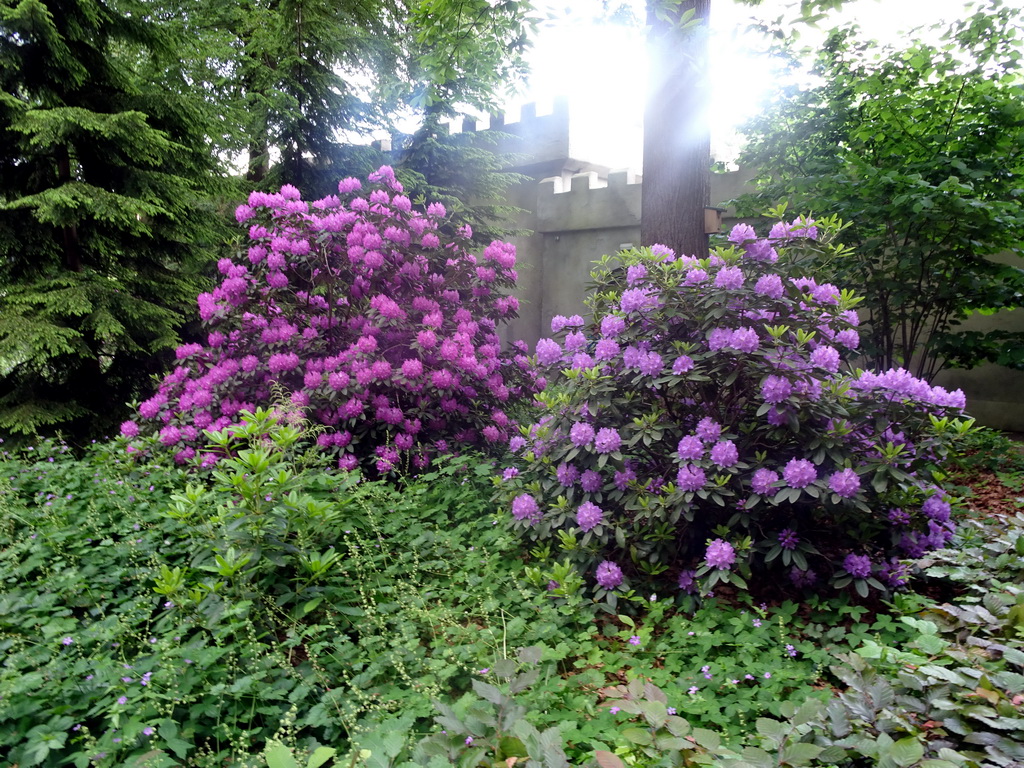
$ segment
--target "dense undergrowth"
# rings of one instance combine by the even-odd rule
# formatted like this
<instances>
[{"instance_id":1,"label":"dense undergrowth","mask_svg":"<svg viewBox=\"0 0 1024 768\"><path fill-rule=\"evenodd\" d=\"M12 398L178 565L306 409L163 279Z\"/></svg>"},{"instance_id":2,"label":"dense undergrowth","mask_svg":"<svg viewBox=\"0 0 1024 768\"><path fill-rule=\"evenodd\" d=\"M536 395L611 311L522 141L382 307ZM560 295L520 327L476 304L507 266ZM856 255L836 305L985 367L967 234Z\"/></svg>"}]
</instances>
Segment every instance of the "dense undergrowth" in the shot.
<instances>
[{"instance_id":1,"label":"dense undergrowth","mask_svg":"<svg viewBox=\"0 0 1024 768\"><path fill-rule=\"evenodd\" d=\"M1024 698L1021 587L1024 516L964 522L952 547L917 563L914 591L867 603L847 596L766 602L724 589L688 614L678 594L648 595L619 603L619 614L600 611L600 603L529 588L522 549L490 492L491 464L466 454L402 486L366 481L354 472L323 472L303 446L302 427L263 411L227 441L235 457L209 473L190 474L168 463L127 461L120 442L95 446L80 460L54 442L3 459L0 477L0 649L0 747L12 765L293 765L332 759L371 766L531 764L676 765L695 761L729 765L1007 766L1022 759L1019 708ZM1019 462L999 467L1020 477Z\"/></svg>"}]
</instances>

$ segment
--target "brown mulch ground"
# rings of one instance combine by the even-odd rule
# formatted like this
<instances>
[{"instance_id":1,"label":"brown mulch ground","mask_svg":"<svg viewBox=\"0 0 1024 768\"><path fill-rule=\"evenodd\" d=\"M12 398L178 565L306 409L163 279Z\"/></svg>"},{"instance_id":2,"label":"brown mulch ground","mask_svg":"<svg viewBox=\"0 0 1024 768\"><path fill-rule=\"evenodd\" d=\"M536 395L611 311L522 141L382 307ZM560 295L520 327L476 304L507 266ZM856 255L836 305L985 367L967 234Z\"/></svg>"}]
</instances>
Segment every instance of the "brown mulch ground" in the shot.
<instances>
[{"instance_id":1,"label":"brown mulch ground","mask_svg":"<svg viewBox=\"0 0 1024 768\"><path fill-rule=\"evenodd\" d=\"M1024 487L1013 482L1014 478L1005 478L1014 484L1009 486L994 472L987 470L975 470L966 475L954 477L954 482L966 486L970 489L964 500L971 512L979 516L1000 515L1013 515L1024 507Z\"/></svg>"}]
</instances>

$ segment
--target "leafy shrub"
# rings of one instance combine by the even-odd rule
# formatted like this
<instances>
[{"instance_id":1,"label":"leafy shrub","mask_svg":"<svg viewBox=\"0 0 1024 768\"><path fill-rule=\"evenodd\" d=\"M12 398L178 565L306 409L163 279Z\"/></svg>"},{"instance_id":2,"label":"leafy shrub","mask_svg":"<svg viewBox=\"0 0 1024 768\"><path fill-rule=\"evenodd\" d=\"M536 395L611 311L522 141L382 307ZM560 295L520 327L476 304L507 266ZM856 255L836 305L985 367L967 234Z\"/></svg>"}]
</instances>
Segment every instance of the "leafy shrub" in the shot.
<instances>
[{"instance_id":1,"label":"leafy shrub","mask_svg":"<svg viewBox=\"0 0 1024 768\"><path fill-rule=\"evenodd\" d=\"M521 569L514 535L500 524L486 492L494 466L470 455L442 461L401 489L348 471L324 471L300 434L308 425L264 411L210 438L230 455L211 472L186 473L181 467L124 461L124 441L101 446L78 462L58 446L0 458L0 639L5 659L0 671L0 752L18 765L125 764L218 766L252 760L266 746L268 759L281 751L275 744L313 753L321 743L344 747L354 733L400 714L410 725L429 717L432 697L461 695L477 672L502 656L504 643L526 645L556 637L565 621L553 605L516 586Z\"/></svg>"},{"instance_id":2,"label":"leafy shrub","mask_svg":"<svg viewBox=\"0 0 1024 768\"><path fill-rule=\"evenodd\" d=\"M501 354L497 325L516 316L517 300L504 292L516 282L514 246L495 241L478 258L466 251L470 233L466 227L453 242L442 242L436 232L446 210L436 203L417 213L388 166L369 176L375 184L364 191L358 179L346 179L339 183L339 194L307 204L290 185L277 194L253 193L235 214L239 222L250 222L248 254L218 262L224 279L212 293L199 295L200 317L209 329L206 345L190 344L177 349L178 367L164 379L155 395L142 403L138 413L181 462L190 460L203 445L202 430L221 431L244 410L269 403L275 384L325 428L317 439L324 455L337 458L339 468L351 468L366 458L383 474L399 468L425 469L432 456L463 444L494 445L506 440L513 423L504 409L519 396L541 386L522 353L511 360ZM127 421L122 433L134 437L140 426ZM204 465L216 463L218 453L203 453Z\"/></svg>"},{"instance_id":3,"label":"leafy shrub","mask_svg":"<svg viewBox=\"0 0 1024 768\"><path fill-rule=\"evenodd\" d=\"M594 319L586 330L582 317L555 317L551 328L562 340L540 339L535 349L540 365L562 370L559 386L539 397L546 413L509 443L516 463L505 470L499 486L521 533L539 544L534 552L544 560L556 546L562 563L548 574L549 588L559 596L575 590L570 565L585 570L599 599L625 594L630 583L647 580L702 595L721 581L744 587L752 571L806 587L822 576L838 589L852 583L859 593L904 584L904 569L895 558L944 546L951 534L950 499L928 480L928 466L942 458L952 437L969 426L952 419L964 406L964 394L931 387L900 369L880 373L843 370L842 360L858 347L856 299L850 292L800 276L803 262L831 247L815 240L821 225L832 238L834 223L777 223L768 239L757 239L751 226L739 225L729 236L733 244L705 260L677 258L664 247L622 253L617 270L606 256L593 273L596 285L588 300Z\"/></svg>"},{"instance_id":4,"label":"leafy shrub","mask_svg":"<svg viewBox=\"0 0 1024 768\"><path fill-rule=\"evenodd\" d=\"M783 750L804 750L806 765L854 766L868 764L899 766L903 768L1010 767L1024 763L1024 721L1018 712L1024 700L1024 594L1020 586L1024 568L1024 514L993 522L966 521L952 546L919 562L927 578L963 584L967 591L953 603L933 604L919 616L903 616L902 620L914 633L903 643L869 642L832 669L846 689L828 702L810 701L803 707L801 717L782 723L766 718L756 723L763 740L760 746L722 759L724 767L764 768L776 765Z\"/></svg>"}]
</instances>

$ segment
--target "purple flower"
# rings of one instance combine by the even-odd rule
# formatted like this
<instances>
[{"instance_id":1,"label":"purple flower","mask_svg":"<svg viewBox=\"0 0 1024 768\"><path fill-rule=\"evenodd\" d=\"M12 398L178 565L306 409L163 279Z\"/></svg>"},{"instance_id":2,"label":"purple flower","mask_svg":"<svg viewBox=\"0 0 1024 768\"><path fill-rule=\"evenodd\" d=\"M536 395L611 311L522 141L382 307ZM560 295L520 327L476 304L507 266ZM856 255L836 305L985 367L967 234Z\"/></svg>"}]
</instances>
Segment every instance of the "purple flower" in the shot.
<instances>
[{"instance_id":1,"label":"purple flower","mask_svg":"<svg viewBox=\"0 0 1024 768\"><path fill-rule=\"evenodd\" d=\"M127 698L126 696L122 696L117 699L117 704L122 706L126 704L127 704Z\"/></svg>"},{"instance_id":2,"label":"purple flower","mask_svg":"<svg viewBox=\"0 0 1024 768\"><path fill-rule=\"evenodd\" d=\"M578 447L583 447L588 445L594 440L595 434L593 427L589 424L584 422L575 422L570 430L569 436L572 443Z\"/></svg>"},{"instance_id":3,"label":"purple flower","mask_svg":"<svg viewBox=\"0 0 1024 768\"><path fill-rule=\"evenodd\" d=\"M789 461L783 471L783 476L786 482L790 487L797 488L803 488L809 485L817 479L817 472L813 464L809 461L805 459L798 459L794 458Z\"/></svg>"},{"instance_id":4,"label":"purple flower","mask_svg":"<svg viewBox=\"0 0 1024 768\"><path fill-rule=\"evenodd\" d=\"M691 686L688 690L688 694L694 695L698 693L700 689L696 686Z\"/></svg>"},{"instance_id":5,"label":"purple flower","mask_svg":"<svg viewBox=\"0 0 1024 768\"><path fill-rule=\"evenodd\" d=\"M744 223L739 223L733 227L728 237L728 241L733 243L740 244L748 240L753 240L757 237L754 229L751 225Z\"/></svg>"},{"instance_id":6,"label":"purple flower","mask_svg":"<svg viewBox=\"0 0 1024 768\"><path fill-rule=\"evenodd\" d=\"M758 279L754 289L757 294L765 296L769 298L778 299L782 297L784 290L782 279L778 274L771 273L764 275Z\"/></svg>"},{"instance_id":7,"label":"purple flower","mask_svg":"<svg viewBox=\"0 0 1024 768\"><path fill-rule=\"evenodd\" d=\"M581 504L578 508L576 519L577 523L582 531L587 532L603 522L604 515L602 509L596 505L588 501Z\"/></svg>"},{"instance_id":8,"label":"purple flower","mask_svg":"<svg viewBox=\"0 0 1024 768\"><path fill-rule=\"evenodd\" d=\"M66 636L61 641L64 646L70 646L74 641L72 637L68 636Z\"/></svg>"},{"instance_id":9,"label":"purple flower","mask_svg":"<svg viewBox=\"0 0 1024 768\"><path fill-rule=\"evenodd\" d=\"M567 334L564 341L564 346L567 351L576 351L582 349L586 346L587 342L586 335L578 331L574 331Z\"/></svg>"},{"instance_id":10,"label":"purple flower","mask_svg":"<svg viewBox=\"0 0 1024 768\"><path fill-rule=\"evenodd\" d=\"M672 707L667 707L666 711L668 715L672 716L677 714L677 712L676 708Z\"/></svg>"},{"instance_id":11,"label":"purple flower","mask_svg":"<svg viewBox=\"0 0 1024 768\"><path fill-rule=\"evenodd\" d=\"M779 545L784 549L791 550L795 549L799 542L799 537L793 529L786 528L781 531L778 536Z\"/></svg>"},{"instance_id":12,"label":"purple flower","mask_svg":"<svg viewBox=\"0 0 1024 768\"><path fill-rule=\"evenodd\" d=\"M468 746L472 745L475 739L471 736L467 736L465 740L465 744Z\"/></svg>"},{"instance_id":13,"label":"purple flower","mask_svg":"<svg viewBox=\"0 0 1024 768\"><path fill-rule=\"evenodd\" d=\"M573 465L561 463L556 470L556 476L560 484L565 487L572 487L575 483L579 476L579 470Z\"/></svg>"},{"instance_id":14,"label":"purple flower","mask_svg":"<svg viewBox=\"0 0 1024 768\"><path fill-rule=\"evenodd\" d=\"M142 731L143 735L148 737L153 735L155 731L153 727L146 726Z\"/></svg>"},{"instance_id":15,"label":"purple flower","mask_svg":"<svg viewBox=\"0 0 1024 768\"><path fill-rule=\"evenodd\" d=\"M562 354L562 350L559 344L554 340L547 338L541 338L536 345L536 352L538 363L542 366L548 366L552 365L561 359Z\"/></svg>"},{"instance_id":16,"label":"purple flower","mask_svg":"<svg viewBox=\"0 0 1024 768\"><path fill-rule=\"evenodd\" d=\"M634 635L629 638L629 644L636 646L641 645L641 640L639 636Z\"/></svg>"},{"instance_id":17,"label":"purple flower","mask_svg":"<svg viewBox=\"0 0 1024 768\"><path fill-rule=\"evenodd\" d=\"M627 314L636 311L653 308L656 304L657 300L655 295L648 289L640 288L632 288L624 291L620 299L620 308L622 312Z\"/></svg>"},{"instance_id":18,"label":"purple flower","mask_svg":"<svg viewBox=\"0 0 1024 768\"><path fill-rule=\"evenodd\" d=\"M908 513L901 509L897 508L891 508L887 514L888 520L893 523L899 525L908 525L910 522L910 517Z\"/></svg>"},{"instance_id":19,"label":"purple flower","mask_svg":"<svg viewBox=\"0 0 1024 768\"><path fill-rule=\"evenodd\" d=\"M530 519L531 520L539 519L540 513L537 502L532 495L524 493L516 497L512 503L512 513L514 518L518 520Z\"/></svg>"},{"instance_id":20,"label":"purple flower","mask_svg":"<svg viewBox=\"0 0 1024 768\"><path fill-rule=\"evenodd\" d=\"M694 361L689 357L685 355L680 355L674 362L672 368L673 375L681 375L693 369L694 365Z\"/></svg>"},{"instance_id":21,"label":"purple flower","mask_svg":"<svg viewBox=\"0 0 1024 768\"><path fill-rule=\"evenodd\" d=\"M897 558L893 557L889 561L881 563L878 573L879 577L891 588L899 588L906 585L908 578L909 567L905 564L899 562Z\"/></svg>"},{"instance_id":22,"label":"purple flower","mask_svg":"<svg viewBox=\"0 0 1024 768\"><path fill-rule=\"evenodd\" d=\"M611 590L621 585L623 578L623 574L618 565L611 561L606 560L599 564L596 570L596 580L599 586L607 590Z\"/></svg>"},{"instance_id":23,"label":"purple flower","mask_svg":"<svg viewBox=\"0 0 1024 768\"><path fill-rule=\"evenodd\" d=\"M551 332L556 334L563 330L568 324L568 319L562 315L556 315L551 320L550 326L551 328Z\"/></svg>"},{"instance_id":24,"label":"purple flower","mask_svg":"<svg viewBox=\"0 0 1024 768\"><path fill-rule=\"evenodd\" d=\"M625 328L625 320L622 316L612 315L608 315L602 319L600 327L602 335L609 338L616 336L622 332Z\"/></svg>"},{"instance_id":25,"label":"purple flower","mask_svg":"<svg viewBox=\"0 0 1024 768\"><path fill-rule=\"evenodd\" d=\"M762 625L762 620L759 618L754 618L752 621L752 625L756 628L760 628Z\"/></svg>"},{"instance_id":26,"label":"purple flower","mask_svg":"<svg viewBox=\"0 0 1024 768\"><path fill-rule=\"evenodd\" d=\"M729 341L728 346L740 352L751 353L757 350L759 346L760 340L755 330L747 327L741 327L733 331Z\"/></svg>"},{"instance_id":27,"label":"purple flower","mask_svg":"<svg viewBox=\"0 0 1024 768\"><path fill-rule=\"evenodd\" d=\"M659 354L652 351L643 354L639 361L638 367L641 373L647 376L655 376L660 374L663 369L663 360Z\"/></svg>"},{"instance_id":28,"label":"purple flower","mask_svg":"<svg viewBox=\"0 0 1024 768\"><path fill-rule=\"evenodd\" d=\"M647 268L642 264L636 264L627 268L626 280L628 286L633 286L645 279L647 275Z\"/></svg>"},{"instance_id":29,"label":"purple flower","mask_svg":"<svg viewBox=\"0 0 1024 768\"><path fill-rule=\"evenodd\" d=\"M600 474L593 470L586 470L583 474L580 480L580 484L583 490L589 493L593 493L602 489L603 481Z\"/></svg>"},{"instance_id":30,"label":"purple flower","mask_svg":"<svg viewBox=\"0 0 1024 768\"><path fill-rule=\"evenodd\" d=\"M696 429L696 433L699 438L706 442L710 442L717 441L721 434L721 425L709 417L704 417L699 421Z\"/></svg>"},{"instance_id":31,"label":"purple flower","mask_svg":"<svg viewBox=\"0 0 1024 768\"><path fill-rule=\"evenodd\" d=\"M702 441L697 436L689 435L684 437L678 442L677 451L680 458L686 460L698 460L702 458L704 453L704 446Z\"/></svg>"},{"instance_id":32,"label":"purple flower","mask_svg":"<svg viewBox=\"0 0 1024 768\"><path fill-rule=\"evenodd\" d=\"M621 491L625 491L629 483L636 480L636 474L634 469L628 467L623 470L616 472L613 479L616 488Z\"/></svg>"},{"instance_id":33,"label":"purple flower","mask_svg":"<svg viewBox=\"0 0 1024 768\"><path fill-rule=\"evenodd\" d=\"M696 571L691 569L680 571L678 579L678 585L680 589L691 594L696 591Z\"/></svg>"},{"instance_id":34,"label":"purple flower","mask_svg":"<svg viewBox=\"0 0 1024 768\"><path fill-rule=\"evenodd\" d=\"M605 338L598 341L595 347L594 356L599 361L611 360L621 351L618 343L612 339Z\"/></svg>"},{"instance_id":35,"label":"purple flower","mask_svg":"<svg viewBox=\"0 0 1024 768\"><path fill-rule=\"evenodd\" d=\"M725 267L720 270L716 276L714 286L728 290L735 290L742 287L744 279L742 271L739 267Z\"/></svg>"},{"instance_id":36,"label":"purple flower","mask_svg":"<svg viewBox=\"0 0 1024 768\"><path fill-rule=\"evenodd\" d=\"M765 468L761 468L756 470L752 478L751 487L754 492L761 495L775 495L776 491L773 486L779 479L778 473Z\"/></svg>"},{"instance_id":37,"label":"purple flower","mask_svg":"<svg viewBox=\"0 0 1024 768\"><path fill-rule=\"evenodd\" d=\"M684 465L677 471L676 485L683 491L693 492L702 488L706 483L706 477L702 468L691 465Z\"/></svg>"},{"instance_id":38,"label":"purple flower","mask_svg":"<svg viewBox=\"0 0 1024 768\"><path fill-rule=\"evenodd\" d=\"M930 519L941 523L949 520L951 513L951 506L947 499L938 492L928 498L924 503L922 507L922 512Z\"/></svg>"},{"instance_id":39,"label":"purple flower","mask_svg":"<svg viewBox=\"0 0 1024 768\"><path fill-rule=\"evenodd\" d=\"M733 334L733 330L726 328L715 328L708 334L708 346L710 350L715 351L728 347L731 342Z\"/></svg>"},{"instance_id":40,"label":"purple flower","mask_svg":"<svg viewBox=\"0 0 1024 768\"><path fill-rule=\"evenodd\" d=\"M708 545L705 557L705 562L708 566L719 569L728 569L735 563L736 557L734 548L730 543L720 539L716 539Z\"/></svg>"},{"instance_id":41,"label":"purple flower","mask_svg":"<svg viewBox=\"0 0 1024 768\"><path fill-rule=\"evenodd\" d=\"M867 578L871 575L872 565L870 558L866 555L856 555L851 553L846 556L842 567L853 577L859 579L863 579Z\"/></svg>"},{"instance_id":42,"label":"purple flower","mask_svg":"<svg viewBox=\"0 0 1024 768\"><path fill-rule=\"evenodd\" d=\"M620 710L621 712L620 707L616 706L611 706L613 707L610 707L609 711L612 715L617 714Z\"/></svg>"},{"instance_id":43,"label":"purple flower","mask_svg":"<svg viewBox=\"0 0 1024 768\"><path fill-rule=\"evenodd\" d=\"M833 473L829 480L830 487L835 493L844 498L851 498L859 491L861 484L859 475L853 469L847 468L843 470Z\"/></svg>"},{"instance_id":44,"label":"purple flower","mask_svg":"<svg viewBox=\"0 0 1024 768\"><path fill-rule=\"evenodd\" d=\"M761 389L761 394L766 403L774 404L779 404L788 398L792 392L792 387L790 383L787 379L780 376L770 375L762 382Z\"/></svg>"},{"instance_id":45,"label":"purple flower","mask_svg":"<svg viewBox=\"0 0 1024 768\"><path fill-rule=\"evenodd\" d=\"M839 352L834 347L828 346L820 346L813 350L810 356L810 360L813 365L834 373L839 370L840 360Z\"/></svg>"},{"instance_id":46,"label":"purple flower","mask_svg":"<svg viewBox=\"0 0 1024 768\"><path fill-rule=\"evenodd\" d=\"M614 428L606 427L598 430L594 439L594 447L597 452L601 454L608 454L618 450L621 445L621 438L618 432Z\"/></svg>"},{"instance_id":47,"label":"purple flower","mask_svg":"<svg viewBox=\"0 0 1024 768\"><path fill-rule=\"evenodd\" d=\"M719 467L726 468L733 466L738 462L738 450L733 441L727 440L716 443L712 448L710 454L711 461Z\"/></svg>"},{"instance_id":48,"label":"purple flower","mask_svg":"<svg viewBox=\"0 0 1024 768\"><path fill-rule=\"evenodd\" d=\"M858 332L852 329L845 329L836 334L835 341L851 349L856 349L859 345L860 338Z\"/></svg>"}]
</instances>

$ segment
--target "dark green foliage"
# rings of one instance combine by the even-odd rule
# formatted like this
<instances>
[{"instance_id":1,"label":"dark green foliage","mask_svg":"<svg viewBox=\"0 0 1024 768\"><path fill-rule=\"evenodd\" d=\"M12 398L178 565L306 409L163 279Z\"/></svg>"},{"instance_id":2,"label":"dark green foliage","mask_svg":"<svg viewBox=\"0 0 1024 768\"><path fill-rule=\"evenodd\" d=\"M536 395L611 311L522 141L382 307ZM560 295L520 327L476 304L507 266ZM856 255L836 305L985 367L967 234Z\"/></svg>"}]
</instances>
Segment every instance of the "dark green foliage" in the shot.
<instances>
[{"instance_id":1,"label":"dark green foliage","mask_svg":"<svg viewBox=\"0 0 1024 768\"><path fill-rule=\"evenodd\" d=\"M101 434L124 417L125 403L146 391L150 375L162 370L167 354L176 344L197 291L206 284L201 272L224 233L210 201L218 186L214 162L207 149L208 118L201 105L165 89L178 64L168 51L169 40L138 17L91 0L5 0L0 9L0 286L0 434L28 434L60 428L77 437Z\"/></svg>"},{"instance_id":2,"label":"dark green foliage","mask_svg":"<svg viewBox=\"0 0 1024 768\"><path fill-rule=\"evenodd\" d=\"M769 111L747 128L751 141L741 161L760 170L760 192L744 199L743 210L753 215L779 200L787 200L798 209L837 215L850 225L843 235L853 253L821 264L820 272L863 295L869 324L863 348L871 368L902 366L929 380L944 366L971 367L987 361L1020 368L1024 363L1019 332L964 330L960 324L970 315L1021 306L1024 286L1019 255L1024 238L1021 175L1024 170L1024 108L1018 83L1021 37L1017 11L994 0L978 12L955 23L939 46L915 42L902 51L865 42L852 30L834 31L818 55L814 71L822 80L812 88L788 87Z\"/></svg>"}]
</instances>

